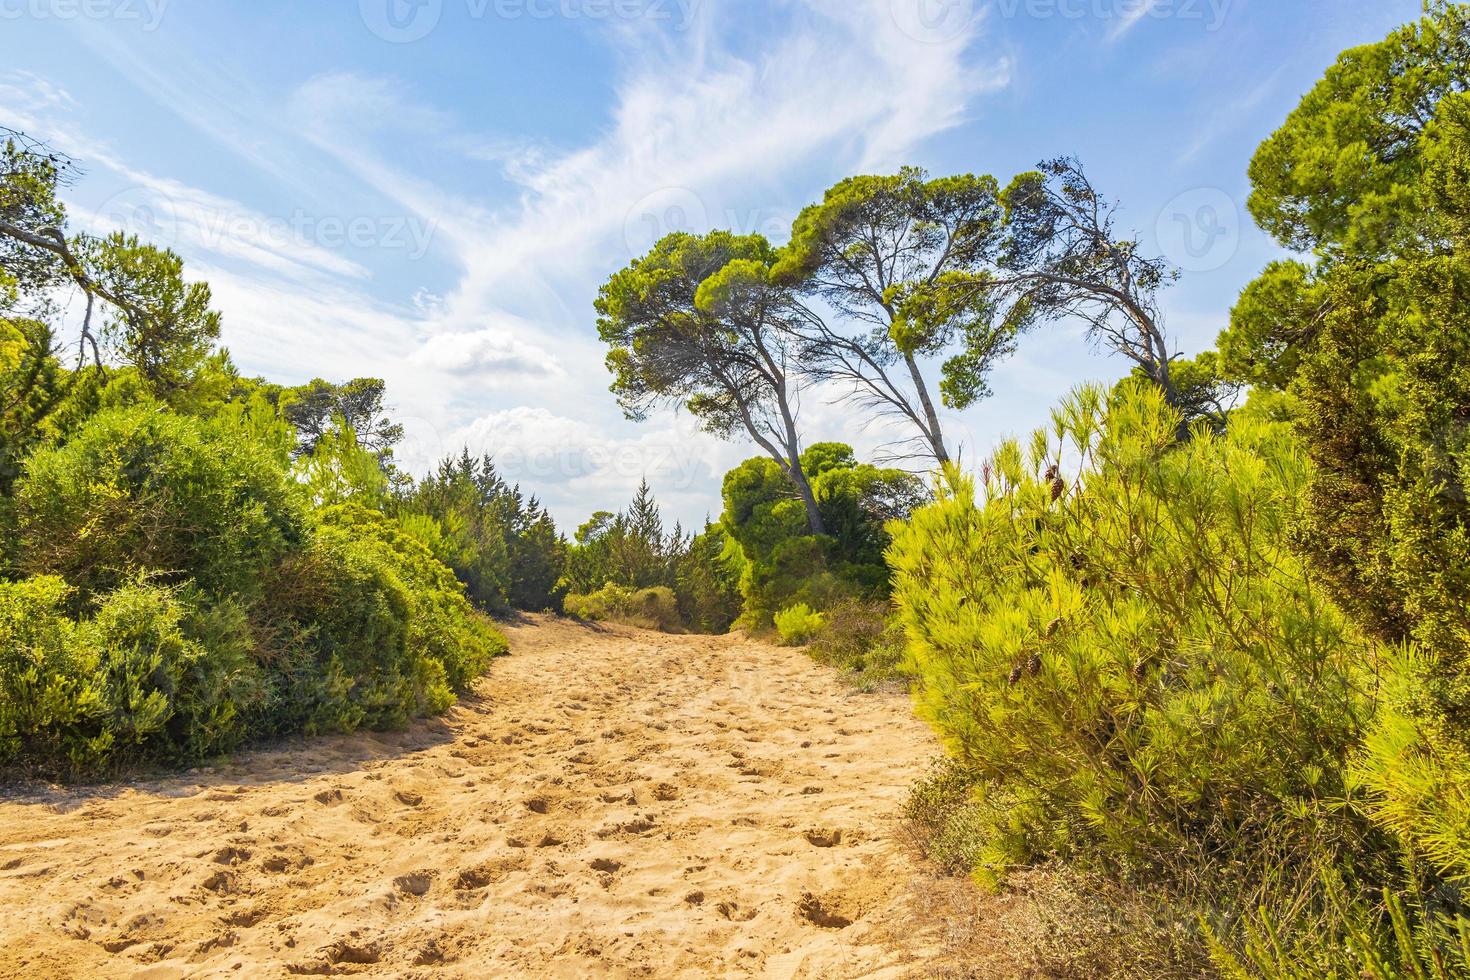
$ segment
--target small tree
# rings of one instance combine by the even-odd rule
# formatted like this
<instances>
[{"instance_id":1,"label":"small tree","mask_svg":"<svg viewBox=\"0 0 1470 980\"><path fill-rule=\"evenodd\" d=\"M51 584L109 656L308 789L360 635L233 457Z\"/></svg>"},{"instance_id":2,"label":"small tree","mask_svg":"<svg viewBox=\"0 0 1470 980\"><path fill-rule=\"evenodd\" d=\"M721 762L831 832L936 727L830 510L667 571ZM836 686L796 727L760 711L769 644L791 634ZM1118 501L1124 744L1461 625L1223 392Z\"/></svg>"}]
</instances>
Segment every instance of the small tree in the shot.
<instances>
[{"instance_id":1,"label":"small tree","mask_svg":"<svg viewBox=\"0 0 1470 980\"><path fill-rule=\"evenodd\" d=\"M295 456L309 455L332 428L334 419L341 419L356 432L360 446L372 453L386 466L391 460L393 446L403 438L403 426L389 418L384 407L385 382L374 378L359 378L337 385L318 378L307 384L283 391L280 398L280 413L298 430L299 442Z\"/></svg>"},{"instance_id":2,"label":"small tree","mask_svg":"<svg viewBox=\"0 0 1470 980\"><path fill-rule=\"evenodd\" d=\"M207 284L184 282L182 261L174 252L156 248L119 232L103 238L82 235L66 237L66 213L56 194L76 173L74 163L34 140L8 129L0 163L0 311L14 306L20 295L45 297L47 289L68 281L82 292L86 305L78 342L79 364L89 353L95 367L102 368L104 345L124 363L133 366L158 396L166 397L190 381L207 358L220 332L220 316L210 309L211 293ZM99 300L110 315L102 332L93 328ZM53 312L50 299L42 298L35 313L45 316Z\"/></svg>"},{"instance_id":3,"label":"small tree","mask_svg":"<svg viewBox=\"0 0 1470 980\"><path fill-rule=\"evenodd\" d=\"M1002 238L1003 217L995 178L966 175L930 180L922 169L909 167L894 176L857 176L829 188L822 203L806 208L794 224L792 238L775 270L780 279L796 284L807 299L825 301L846 323L834 327L809 305L797 326L802 335L804 368L812 379L842 384L859 404L916 429L923 454L942 464L950 460L933 392L921 369L921 362L961 343L963 350L944 365L943 398L951 408L965 408L987 394L986 377L994 361L1012 350L1010 329L995 320L993 305L982 295L972 302L944 293L942 287L957 280L971 282L993 263Z\"/></svg>"},{"instance_id":4,"label":"small tree","mask_svg":"<svg viewBox=\"0 0 1470 980\"><path fill-rule=\"evenodd\" d=\"M801 381L792 368L799 351L790 324L802 314L790 291L774 281L769 272L777 253L763 237L718 231L700 237L679 232L662 239L650 253L616 274L602 287L596 304L600 337L611 347L607 363L616 378L612 387L629 419L642 420L658 405L681 405L702 422L706 430L726 439L743 431L773 459L802 499L811 531L823 532L820 510L802 466L797 420Z\"/></svg>"},{"instance_id":5,"label":"small tree","mask_svg":"<svg viewBox=\"0 0 1470 980\"><path fill-rule=\"evenodd\" d=\"M1179 274L1164 259L1143 256L1139 240L1119 236L1114 227L1116 205L1106 201L1090 182L1078 160L1066 156L1041 163L1037 171L1017 176L1001 197L1006 213L1007 237L996 274L960 284L962 292L988 296L994 302L1008 304L1014 323L1054 321L1075 317L1088 324L1088 338L1132 360L1162 390L1171 407L1186 409L1171 371L1172 355L1155 295L1177 279Z\"/></svg>"}]
</instances>

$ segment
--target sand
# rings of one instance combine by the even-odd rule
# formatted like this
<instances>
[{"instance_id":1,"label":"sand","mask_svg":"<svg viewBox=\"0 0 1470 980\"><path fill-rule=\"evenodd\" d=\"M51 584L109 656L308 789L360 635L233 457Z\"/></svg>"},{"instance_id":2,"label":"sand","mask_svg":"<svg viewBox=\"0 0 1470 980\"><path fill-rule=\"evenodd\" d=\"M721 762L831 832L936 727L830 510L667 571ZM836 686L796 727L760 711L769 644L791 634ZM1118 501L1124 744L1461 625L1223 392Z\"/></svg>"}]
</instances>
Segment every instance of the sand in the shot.
<instances>
[{"instance_id":1,"label":"sand","mask_svg":"<svg viewBox=\"0 0 1470 980\"><path fill-rule=\"evenodd\" d=\"M908 975L921 967L923 945L911 917L915 882L925 878L897 823L906 791L939 749L902 695L852 693L829 671L798 653L735 637L677 637L535 617L509 629L513 651L449 717L398 733L300 740L177 776L86 789L26 788L0 797L0 976L233 976L342 975L495 977L668 976L876 977Z\"/></svg>"}]
</instances>

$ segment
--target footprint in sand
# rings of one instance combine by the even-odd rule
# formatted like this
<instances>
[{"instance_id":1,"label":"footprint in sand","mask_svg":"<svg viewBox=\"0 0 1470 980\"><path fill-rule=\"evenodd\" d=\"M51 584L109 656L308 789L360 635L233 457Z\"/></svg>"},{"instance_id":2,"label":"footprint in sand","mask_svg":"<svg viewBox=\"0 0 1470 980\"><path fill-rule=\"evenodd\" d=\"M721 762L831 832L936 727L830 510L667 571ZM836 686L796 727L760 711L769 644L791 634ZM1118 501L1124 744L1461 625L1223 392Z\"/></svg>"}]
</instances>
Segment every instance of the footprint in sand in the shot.
<instances>
[{"instance_id":1,"label":"footprint in sand","mask_svg":"<svg viewBox=\"0 0 1470 980\"><path fill-rule=\"evenodd\" d=\"M722 901L715 906L719 915L732 922L749 922L757 916L758 910L751 908L745 908L732 901Z\"/></svg>"},{"instance_id":2,"label":"footprint in sand","mask_svg":"<svg viewBox=\"0 0 1470 980\"><path fill-rule=\"evenodd\" d=\"M414 897L421 897L428 893L432 886L432 877L428 872L405 875L395 878L393 884L400 893Z\"/></svg>"}]
</instances>

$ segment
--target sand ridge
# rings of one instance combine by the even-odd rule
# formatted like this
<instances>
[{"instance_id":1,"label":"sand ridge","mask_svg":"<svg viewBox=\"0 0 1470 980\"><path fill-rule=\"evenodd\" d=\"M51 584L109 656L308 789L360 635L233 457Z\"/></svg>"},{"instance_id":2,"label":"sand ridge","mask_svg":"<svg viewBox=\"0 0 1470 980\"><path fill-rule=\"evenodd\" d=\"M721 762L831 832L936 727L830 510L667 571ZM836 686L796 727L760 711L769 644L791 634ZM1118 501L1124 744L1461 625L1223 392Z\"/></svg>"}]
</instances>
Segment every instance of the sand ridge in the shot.
<instances>
[{"instance_id":1,"label":"sand ridge","mask_svg":"<svg viewBox=\"0 0 1470 980\"><path fill-rule=\"evenodd\" d=\"M905 930L905 899L917 869L895 826L904 794L938 748L902 695L857 695L799 653L739 638L679 637L532 616L507 630L513 651L449 717L404 732L302 740L179 776L98 788L32 790L0 797L0 976L276 976L354 974L396 976L707 976L848 977L905 975L917 953L894 938Z\"/></svg>"}]
</instances>

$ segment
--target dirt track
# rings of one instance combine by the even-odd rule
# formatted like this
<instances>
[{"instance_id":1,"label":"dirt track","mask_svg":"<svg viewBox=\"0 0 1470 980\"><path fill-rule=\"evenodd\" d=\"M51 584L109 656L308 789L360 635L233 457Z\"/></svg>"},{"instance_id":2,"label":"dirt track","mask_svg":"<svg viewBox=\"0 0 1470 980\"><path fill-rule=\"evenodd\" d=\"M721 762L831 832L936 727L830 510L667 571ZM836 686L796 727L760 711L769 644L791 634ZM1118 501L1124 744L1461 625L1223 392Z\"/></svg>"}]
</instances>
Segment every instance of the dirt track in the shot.
<instances>
[{"instance_id":1,"label":"dirt track","mask_svg":"<svg viewBox=\"0 0 1470 980\"><path fill-rule=\"evenodd\" d=\"M734 638L673 637L538 618L509 631L514 655L495 664L480 698L461 705L449 718L402 733L304 741L177 777L106 788L0 797L0 976L266 976L337 973L406 976L902 976L918 966L909 885L919 873L899 839L895 819L907 788L938 749L903 697L849 694L829 671L792 652Z\"/></svg>"}]
</instances>

